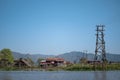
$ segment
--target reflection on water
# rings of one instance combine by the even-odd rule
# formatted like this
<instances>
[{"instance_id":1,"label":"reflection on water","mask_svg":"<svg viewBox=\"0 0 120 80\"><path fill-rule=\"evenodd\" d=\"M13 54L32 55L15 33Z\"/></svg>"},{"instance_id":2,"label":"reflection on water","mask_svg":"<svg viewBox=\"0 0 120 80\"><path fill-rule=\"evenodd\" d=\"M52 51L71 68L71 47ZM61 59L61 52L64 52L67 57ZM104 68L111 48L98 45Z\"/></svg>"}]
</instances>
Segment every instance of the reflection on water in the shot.
<instances>
[{"instance_id":1,"label":"reflection on water","mask_svg":"<svg viewBox=\"0 0 120 80\"><path fill-rule=\"evenodd\" d=\"M94 77L95 79L93 80L107 80L106 77L106 71L101 71L103 72L97 71L95 72L94 73Z\"/></svg>"},{"instance_id":2,"label":"reflection on water","mask_svg":"<svg viewBox=\"0 0 120 80\"><path fill-rule=\"evenodd\" d=\"M120 78L120 71L10 71L12 72L8 71L0 71L0 80L119 80Z\"/></svg>"},{"instance_id":3,"label":"reflection on water","mask_svg":"<svg viewBox=\"0 0 120 80\"><path fill-rule=\"evenodd\" d=\"M12 80L10 74L8 73L2 73L0 76L0 80L2 79L3 80Z\"/></svg>"}]
</instances>

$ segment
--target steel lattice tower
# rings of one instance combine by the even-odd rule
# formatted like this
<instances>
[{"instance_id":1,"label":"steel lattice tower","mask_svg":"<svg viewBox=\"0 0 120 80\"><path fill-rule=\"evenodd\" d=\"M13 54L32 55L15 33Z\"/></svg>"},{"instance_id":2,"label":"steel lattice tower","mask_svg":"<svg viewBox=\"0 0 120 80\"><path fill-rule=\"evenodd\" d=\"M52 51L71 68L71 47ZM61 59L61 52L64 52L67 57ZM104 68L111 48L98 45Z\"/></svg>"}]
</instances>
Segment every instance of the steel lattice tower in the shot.
<instances>
[{"instance_id":1,"label":"steel lattice tower","mask_svg":"<svg viewBox=\"0 0 120 80\"><path fill-rule=\"evenodd\" d=\"M105 68L104 65L104 64L106 61L106 54L105 47L104 34L104 30L105 32L104 27L106 26L102 25L98 25L96 26L97 28L96 32L97 30L96 39L96 46L94 60L96 61L100 60L102 63L102 67Z\"/></svg>"}]
</instances>

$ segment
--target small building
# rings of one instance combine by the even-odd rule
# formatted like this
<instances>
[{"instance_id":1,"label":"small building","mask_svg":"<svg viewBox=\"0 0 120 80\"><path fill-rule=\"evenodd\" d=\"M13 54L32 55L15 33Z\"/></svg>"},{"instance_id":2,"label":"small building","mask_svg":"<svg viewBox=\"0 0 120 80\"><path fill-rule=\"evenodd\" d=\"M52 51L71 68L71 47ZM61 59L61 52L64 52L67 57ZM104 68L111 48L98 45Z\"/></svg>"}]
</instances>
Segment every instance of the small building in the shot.
<instances>
[{"instance_id":1,"label":"small building","mask_svg":"<svg viewBox=\"0 0 120 80\"><path fill-rule=\"evenodd\" d=\"M39 64L41 66L39 67L45 68L49 65L46 63L46 60L41 60Z\"/></svg>"},{"instance_id":2,"label":"small building","mask_svg":"<svg viewBox=\"0 0 120 80\"><path fill-rule=\"evenodd\" d=\"M95 60L91 61L93 60L88 60L87 63L90 64L94 64L95 63L100 64L102 62L100 61L93 61Z\"/></svg>"},{"instance_id":3,"label":"small building","mask_svg":"<svg viewBox=\"0 0 120 80\"><path fill-rule=\"evenodd\" d=\"M46 59L41 61L40 64L41 67L52 67L63 66L65 62L66 61L62 58L46 58Z\"/></svg>"},{"instance_id":4,"label":"small building","mask_svg":"<svg viewBox=\"0 0 120 80\"><path fill-rule=\"evenodd\" d=\"M14 60L14 66L16 67L23 68L32 67L32 66L27 59L20 58L19 60Z\"/></svg>"}]
</instances>

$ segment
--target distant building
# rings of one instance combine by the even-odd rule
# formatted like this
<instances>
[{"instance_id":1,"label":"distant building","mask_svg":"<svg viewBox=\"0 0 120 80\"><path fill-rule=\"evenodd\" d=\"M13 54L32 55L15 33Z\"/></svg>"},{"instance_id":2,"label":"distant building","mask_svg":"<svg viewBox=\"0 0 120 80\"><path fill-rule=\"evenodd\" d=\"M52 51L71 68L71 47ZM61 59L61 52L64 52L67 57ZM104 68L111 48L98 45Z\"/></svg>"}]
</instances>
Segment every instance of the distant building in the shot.
<instances>
[{"instance_id":1,"label":"distant building","mask_svg":"<svg viewBox=\"0 0 120 80\"><path fill-rule=\"evenodd\" d=\"M93 61L95 60L91 61L93 60L88 60L87 63L90 64L94 64L95 63L100 64L102 62L100 61Z\"/></svg>"},{"instance_id":2,"label":"distant building","mask_svg":"<svg viewBox=\"0 0 120 80\"><path fill-rule=\"evenodd\" d=\"M24 68L28 67L32 67L31 63L26 59L21 58L18 60L14 60L14 67Z\"/></svg>"},{"instance_id":3,"label":"distant building","mask_svg":"<svg viewBox=\"0 0 120 80\"><path fill-rule=\"evenodd\" d=\"M65 60L62 58L46 58L45 60L41 60L40 62L40 66L43 67L50 67L63 66L65 65Z\"/></svg>"}]
</instances>

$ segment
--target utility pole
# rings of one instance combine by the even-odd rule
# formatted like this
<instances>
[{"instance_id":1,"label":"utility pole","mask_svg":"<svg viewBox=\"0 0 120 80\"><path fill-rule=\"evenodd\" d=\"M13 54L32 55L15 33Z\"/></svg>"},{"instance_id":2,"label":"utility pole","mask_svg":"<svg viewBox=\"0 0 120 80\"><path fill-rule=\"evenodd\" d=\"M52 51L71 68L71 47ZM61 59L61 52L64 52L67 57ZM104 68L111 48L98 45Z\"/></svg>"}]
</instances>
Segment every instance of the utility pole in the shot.
<instances>
[{"instance_id":1,"label":"utility pole","mask_svg":"<svg viewBox=\"0 0 120 80\"><path fill-rule=\"evenodd\" d=\"M104 27L106 26L102 25L96 25L97 29L96 32L97 30L96 39L96 46L95 50L94 63L94 68L96 68L96 67L98 64L97 65L98 61L100 61L102 65L102 69L106 69L106 54L105 47L104 34L104 30L105 32Z\"/></svg>"}]
</instances>

